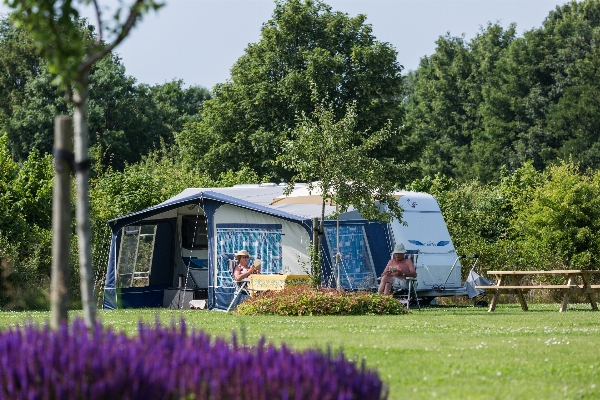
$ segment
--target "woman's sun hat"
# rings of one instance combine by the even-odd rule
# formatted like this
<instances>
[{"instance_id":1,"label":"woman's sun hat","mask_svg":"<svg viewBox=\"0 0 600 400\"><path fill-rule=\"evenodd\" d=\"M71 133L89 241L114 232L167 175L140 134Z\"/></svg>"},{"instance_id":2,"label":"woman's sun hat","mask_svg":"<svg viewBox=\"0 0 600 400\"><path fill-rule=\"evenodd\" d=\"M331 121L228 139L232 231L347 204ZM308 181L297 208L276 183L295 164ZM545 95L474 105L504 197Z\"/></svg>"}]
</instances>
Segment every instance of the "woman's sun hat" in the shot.
<instances>
[{"instance_id":1,"label":"woman's sun hat","mask_svg":"<svg viewBox=\"0 0 600 400\"><path fill-rule=\"evenodd\" d=\"M240 257L245 256L249 257L250 256L247 250L241 250L237 252L234 257L236 258L234 259L239 259Z\"/></svg>"}]
</instances>

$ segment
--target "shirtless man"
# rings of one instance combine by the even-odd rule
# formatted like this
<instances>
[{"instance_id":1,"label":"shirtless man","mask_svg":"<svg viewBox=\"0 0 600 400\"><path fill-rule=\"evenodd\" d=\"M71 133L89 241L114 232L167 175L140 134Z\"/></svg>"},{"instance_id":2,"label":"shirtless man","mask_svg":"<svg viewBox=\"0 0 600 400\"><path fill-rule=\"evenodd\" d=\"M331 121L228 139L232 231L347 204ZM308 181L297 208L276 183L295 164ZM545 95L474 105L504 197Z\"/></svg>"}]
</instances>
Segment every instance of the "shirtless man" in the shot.
<instances>
[{"instance_id":1,"label":"shirtless man","mask_svg":"<svg viewBox=\"0 0 600 400\"><path fill-rule=\"evenodd\" d=\"M404 246L402 243L398 243L394 248L392 259L388 263L382 274L380 283L378 293L382 294L383 293L388 295L392 293L392 288L394 279L400 279L402 287L406 287L406 277L416 277L417 275L412 260L403 258L406 251Z\"/></svg>"}]
</instances>

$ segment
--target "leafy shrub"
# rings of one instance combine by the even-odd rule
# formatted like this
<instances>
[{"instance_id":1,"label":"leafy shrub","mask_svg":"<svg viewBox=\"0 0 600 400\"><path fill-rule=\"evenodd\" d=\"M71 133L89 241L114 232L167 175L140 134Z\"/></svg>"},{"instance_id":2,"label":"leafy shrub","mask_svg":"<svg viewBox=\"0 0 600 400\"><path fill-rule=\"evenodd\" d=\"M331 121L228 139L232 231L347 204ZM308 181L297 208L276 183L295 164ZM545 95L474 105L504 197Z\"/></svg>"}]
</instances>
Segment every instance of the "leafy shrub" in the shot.
<instances>
[{"instance_id":1,"label":"leafy shrub","mask_svg":"<svg viewBox=\"0 0 600 400\"><path fill-rule=\"evenodd\" d=\"M548 168L548 180L533 191L530 200L513 220L513 235L521 250L529 256L529 263L531 269L597 269L600 262L599 254L600 250L600 171L580 172L577 165L570 163L562 163Z\"/></svg>"},{"instance_id":2,"label":"leafy shrub","mask_svg":"<svg viewBox=\"0 0 600 400\"><path fill-rule=\"evenodd\" d=\"M397 315L405 312L402 304L391 296L367 292L345 292L332 289L315 289L309 286L292 286L280 291L270 291L250 298L238 306L236 310L239 314L248 315L351 315L380 314Z\"/></svg>"},{"instance_id":3,"label":"leafy shrub","mask_svg":"<svg viewBox=\"0 0 600 400\"><path fill-rule=\"evenodd\" d=\"M52 158L48 155L42 157L37 150L32 151L27 159L19 164L12 160L5 135L0 134L0 276L0 308L5 309L47 309L51 261L51 224L53 167Z\"/></svg>"},{"instance_id":4,"label":"leafy shrub","mask_svg":"<svg viewBox=\"0 0 600 400\"><path fill-rule=\"evenodd\" d=\"M480 272L498 270L598 269L600 260L600 171L581 171L578 165L569 161L550 166L540 173L529 162L510 174L503 170L498 184L483 185L474 181L459 184L456 180L439 175L434 178L425 178L413 182L407 189L425 191L434 195L439 203L451 236L458 252L482 255L477 268ZM472 264L467 262L462 268L464 280Z\"/></svg>"},{"instance_id":5,"label":"leafy shrub","mask_svg":"<svg viewBox=\"0 0 600 400\"><path fill-rule=\"evenodd\" d=\"M193 330L188 333L183 319L180 328L151 327L140 324L138 337L131 337L105 329L98 322L94 330L88 331L80 318L70 327L64 325L56 332L47 326L10 329L0 334L0 398L13 399L178 399L186 398L201 399L382 399L387 397L386 389L376 373L345 359L342 353L335 355L312 350L293 352L284 345L279 349L260 341L256 347L246 347L237 343L234 336L233 344L218 338L212 343L209 335Z\"/></svg>"}]
</instances>

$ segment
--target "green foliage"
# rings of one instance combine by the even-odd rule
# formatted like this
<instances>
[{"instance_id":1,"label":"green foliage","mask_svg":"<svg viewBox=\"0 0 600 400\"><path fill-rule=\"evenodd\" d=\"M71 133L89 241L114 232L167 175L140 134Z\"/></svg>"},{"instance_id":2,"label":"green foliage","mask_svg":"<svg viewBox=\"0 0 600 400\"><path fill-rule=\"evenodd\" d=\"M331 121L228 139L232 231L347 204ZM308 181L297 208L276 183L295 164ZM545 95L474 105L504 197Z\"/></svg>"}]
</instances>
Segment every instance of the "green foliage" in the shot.
<instances>
[{"instance_id":1,"label":"green foliage","mask_svg":"<svg viewBox=\"0 0 600 400\"><path fill-rule=\"evenodd\" d=\"M571 159L583 168L600 168L600 145L598 141L599 81L600 52L598 46L600 35L600 0L586 0L579 2L572 1L551 11L541 27L526 32L518 38L514 24L504 31L499 25L490 24L470 41L448 35L439 38L435 53L422 59L420 66L412 78L407 101L407 117L412 133L412 150L421 153L414 165L423 177L441 173L466 182L474 179L486 183L500 179L501 166L513 172L529 160L539 172L559 159Z\"/></svg>"},{"instance_id":2,"label":"green foliage","mask_svg":"<svg viewBox=\"0 0 600 400\"><path fill-rule=\"evenodd\" d=\"M203 100L210 97L206 89L199 87L184 88L181 80L169 82L162 85L149 86L144 84L136 85L136 79L125 74L125 67L117 56L111 55L99 61L90 73L88 112L90 135L90 143L99 163L105 167L109 165L118 170L122 170L126 163L132 164L141 160L143 156L164 145L172 145L174 141L174 134L182 129L185 122L196 118Z\"/></svg>"},{"instance_id":3,"label":"green foliage","mask_svg":"<svg viewBox=\"0 0 600 400\"><path fill-rule=\"evenodd\" d=\"M367 292L342 292L330 289L315 289L310 286L291 286L279 291L270 291L252 297L245 301L236 308L237 313L243 315L288 315L292 316L325 315L398 315L406 312L402 304L391 296Z\"/></svg>"},{"instance_id":4,"label":"green foliage","mask_svg":"<svg viewBox=\"0 0 600 400\"><path fill-rule=\"evenodd\" d=\"M481 106L487 80L493 77L496 72L496 64L503 51L513 41L515 34L515 27L511 26L505 31L498 24L488 24L469 44L461 37L442 36L438 39L436 51L433 55L423 58L412 80L411 94L408 98L408 121L413 131L413 136L411 141L421 145L413 149L422 153L417 162L418 167L424 176L440 173L465 180L481 177L484 181L490 178L487 174L489 160L481 158L488 152L493 153L492 161L505 162L501 154L494 154L491 148L475 143L486 139L482 132ZM475 146L481 147L479 152L473 151Z\"/></svg>"},{"instance_id":5,"label":"green foliage","mask_svg":"<svg viewBox=\"0 0 600 400\"><path fill-rule=\"evenodd\" d=\"M230 169L237 170L248 164L261 176L287 179L293 173L278 168L274 161L284 141L288 139L287 133L297 125L296 115L311 115L314 109L311 85L315 84L319 97L332 99L335 117L342 118L348 104L354 102L359 115L355 123L359 132L383 129L390 121L393 127L399 126L403 120L401 67L396 60L396 51L387 43L377 42L363 14L353 18L346 14L332 11L330 7L320 1L287 0L277 2L272 18L263 25L260 41L249 45L244 53L231 68L231 80L214 88L214 98L204 103L202 121L188 124L177 138L182 156L188 164L206 171L214 177ZM386 157L397 156L393 148L400 139L400 134L389 137L390 145L377 150L377 154Z\"/></svg>"},{"instance_id":6,"label":"green foliage","mask_svg":"<svg viewBox=\"0 0 600 400\"><path fill-rule=\"evenodd\" d=\"M64 114L68 112L67 103L59 90L51 84L52 76L48 71L47 63L38 55L30 34L23 29L16 29L10 23L8 18L0 18L0 71L0 96L4 101L0 102L0 130L4 130L8 135L11 152L19 161L24 161L33 149L37 149L43 154L51 152L53 142L52 137L54 116L58 114Z\"/></svg>"},{"instance_id":7,"label":"green foliage","mask_svg":"<svg viewBox=\"0 0 600 400\"><path fill-rule=\"evenodd\" d=\"M597 269L600 261L600 172L581 174L577 165L563 163L548 169L548 182L536 188L527 207L524 207L512 222L513 236L523 251L529 255L529 264L531 269Z\"/></svg>"},{"instance_id":8,"label":"green foliage","mask_svg":"<svg viewBox=\"0 0 600 400\"><path fill-rule=\"evenodd\" d=\"M240 169L236 171L230 170L221 173L217 182L215 182L213 186L231 187L237 184L257 184L265 181L265 177L261 179L255 171L248 166L243 165Z\"/></svg>"},{"instance_id":9,"label":"green foliage","mask_svg":"<svg viewBox=\"0 0 600 400\"><path fill-rule=\"evenodd\" d=\"M315 289L320 288L322 283L322 253L317 250L315 246L309 246L308 252L309 254L309 260L310 264L307 268L302 264L304 271L309 275L309 279L310 285Z\"/></svg>"},{"instance_id":10,"label":"green foliage","mask_svg":"<svg viewBox=\"0 0 600 400\"><path fill-rule=\"evenodd\" d=\"M453 179L438 175L433 179L427 178L415 181L406 189L427 191L437 198L450 233L458 253L481 254L480 266L482 270L504 270L509 269L532 270L565 269L598 269L600 263L597 255L600 242L600 214L598 200L600 196L600 173L591 171L582 174L577 164L563 162L538 173L530 162L512 173L505 171L497 184L482 184L475 181L460 183ZM469 271L463 267L464 274Z\"/></svg>"},{"instance_id":11,"label":"green foliage","mask_svg":"<svg viewBox=\"0 0 600 400\"><path fill-rule=\"evenodd\" d=\"M126 75L124 65L116 55L111 54L94 64L89 73L89 90L88 113L91 151L96 161L95 170L103 169L110 165L115 169L122 170L126 164L140 161L143 155L161 147L161 143L172 145L174 141L174 133L182 130L185 123L199 118L202 102L211 96L205 88L194 86L184 89L182 81L178 80L155 86L138 85L133 77ZM0 74L0 97L9 101L0 103L0 129L7 131L12 156L21 161L26 160L30 152L37 149L41 154L51 153L53 143L53 116L60 114L72 114L72 106L67 103L61 90L53 85L47 62L37 54L31 35L23 29L13 28L7 19L0 19L0 66L6 73Z\"/></svg>"},{"instance_id":12,"label":"green foliage","mask_svg":"<svg viewBox=\"0 0 600 400\"><path fill-rule=\"evenodd\" d=\"M49 72L55 76L55 83L68 91L72 84L80 85L84 83L86 74L94 63L102 58L124 39L139 17L150 10L156 10L163 5L152 0L136 0L129 8L129 14L124 21L122 15L123 7L119 6L110 20L100 20L101 10L98 9L98 30L95 35L93 28L81 20L77 5L88 5L89 1L81 0L5 0L5 3L16 11L10 16L17 28L23 28L30 33L34 44L40 54L43 54L48 64ZM113 42L106 45L103 36L104 32L108 34Z\"/></svg>"},{"instance_id":13,"label":"green foliage","mask_svg":"<svg viewBox=\"0 0 600 400\"><path fill-rule=\"evenodd\" d=\"M6 135L0 135L0 260L1 268L0 307L17 308L47 308L47 291L50 275L51 251L51 225L53 165L50 156L40 157L37 152L32 152L27 160L20 165L11 160Z\"/></svg>"},{"instance_id":14,"label":"green foliage","mask_svg":"<svg viewBox=\"0 0 600 400\"><path fill-rule=\"evenodd\" d=\"M54 173L51 156L40 157L37 152L32 153L27 160L20 165L11 160L7 146L7 138L3 134L0 138L0 189L3 189L0 193L0 230L8 233L12 236L21 237L21 232L27 231L25 227L35 225L47 230L51 228L51 217L52 181Z\"/></svg>"},{"instance_id":15,"label":"green foliage","mask_svg":"<svg viewBox=\"0 0 600 400\"><path fill-rule=\"evenodd\" d=\"M299 117L297 125L291 133L291 139L284 141L282 152L277 161L286 169L294 173L289 182L284 193L290 194L296 182L310 182L307 189L323 196L323 213L326 204L337 204L337 213L344 213L351 206L358 210L363 217L370 220L389 221L395 216L401 220L402 209L393 195L397 180L403 169L392 160L379 159L372 156L373 152L382 147L393 133L389 125L376 132L361 132L357 130L358 117L355 102L349 105L346 113L341 119L337 120L332 104L319 100L311 118L304 114Z\"/></svg>"},{"instance_id":16,"label":"green foliage","mask_svg":"<svg viewBox=\"0 0 600 400\"><path fill-rule=\"evenodd\" d=\"M177 194L187 187L211 187L216 186L215 182L204 175L198 173L186 167L169 156L168 153L154 152L138 163L126 166L122 172L110 169L105 173L91 181L90 187L91 205L95 219L105 224L107 220L153 206Z\"/></svg>"}]
</instances>

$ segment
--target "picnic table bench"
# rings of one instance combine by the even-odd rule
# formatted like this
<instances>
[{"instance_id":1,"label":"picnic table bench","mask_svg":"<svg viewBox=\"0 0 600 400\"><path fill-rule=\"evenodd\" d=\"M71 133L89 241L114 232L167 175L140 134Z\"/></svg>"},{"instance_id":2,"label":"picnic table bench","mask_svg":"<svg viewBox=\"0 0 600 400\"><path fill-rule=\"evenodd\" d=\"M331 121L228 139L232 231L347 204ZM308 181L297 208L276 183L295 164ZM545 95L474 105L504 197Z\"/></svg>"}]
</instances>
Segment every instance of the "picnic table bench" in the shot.
<instances>
[{"instance_id":1,"label":"picnic table bench","mask_svg":"<svg viewBox=\"0 0 600 400\"><path fill-rule=\"evenodd\" d=\"M494 312L500 293L509 293L516 294L518 298L523 311L527 311L528 307L523 294L531 290L536 290L540 289L561 291L563 294L563 299L560 312L566 311L570 294L585 294L589 301L593 310L598 311L598 308L594 294L600 293L600 285L594 285L590 284L592 275L596 274L600 275L600 271L584 270L552 270L548 271L488 271L487 275L495 275L497 278L497 285L493 286L476 286L476 288L495 292L489 306L488 312ZM564 277L566 284L543 284L533 285L521 284L522 280L524 276L555 276ZM580 279L580 283L575 282Z\"/></svg>"}]
</instances>

